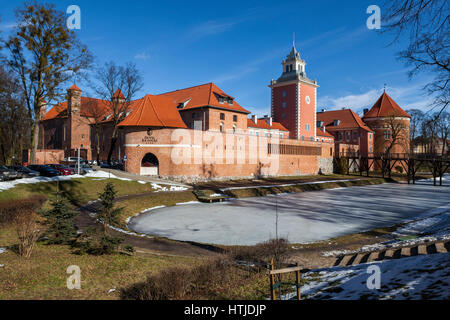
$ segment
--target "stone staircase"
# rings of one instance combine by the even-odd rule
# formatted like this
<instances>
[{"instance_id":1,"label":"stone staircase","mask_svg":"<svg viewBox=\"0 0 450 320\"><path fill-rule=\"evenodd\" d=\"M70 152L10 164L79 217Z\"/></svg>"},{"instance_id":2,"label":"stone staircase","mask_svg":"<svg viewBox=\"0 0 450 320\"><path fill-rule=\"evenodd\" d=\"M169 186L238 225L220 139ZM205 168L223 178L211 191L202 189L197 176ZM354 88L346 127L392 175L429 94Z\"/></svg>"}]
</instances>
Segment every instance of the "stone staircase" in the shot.
<instances>
[{"instance_id":1,"label":"stone staircase","mask_svg":"<svg viewBox=\"0 0 450 320\"><path fill-rule=\"evenodd\" d=\"M384 249L376 251L371 251L355 253L339 256L337 258L332 266L348 266L357 265L362 263L366 263L391 259L396 259L413 256L440 253L445 253L450 252L450 241L448 240L442 241L430 242L409 246L394 248Z\"/></svg>"}]
</instances>

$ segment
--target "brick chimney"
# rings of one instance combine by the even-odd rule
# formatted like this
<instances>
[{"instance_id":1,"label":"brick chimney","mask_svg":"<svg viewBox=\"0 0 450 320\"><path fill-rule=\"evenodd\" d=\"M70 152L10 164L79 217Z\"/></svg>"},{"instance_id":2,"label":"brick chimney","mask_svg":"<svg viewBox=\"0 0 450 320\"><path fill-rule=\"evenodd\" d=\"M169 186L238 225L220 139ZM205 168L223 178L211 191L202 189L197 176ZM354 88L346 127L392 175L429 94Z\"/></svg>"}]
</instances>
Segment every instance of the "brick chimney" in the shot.
<instances>
[{"instance_id":1,"label":"brick chimney","mask_svg":"<svg viewBox=\"0 0 450 320\"><path fill-rule=\"evenodd\" d=\"M72 86L67 90L68 94L68 116L70 116L73 114L80 114L81 102L81 94L82 92L75 84Z\"/></svg>"}]
</instances>

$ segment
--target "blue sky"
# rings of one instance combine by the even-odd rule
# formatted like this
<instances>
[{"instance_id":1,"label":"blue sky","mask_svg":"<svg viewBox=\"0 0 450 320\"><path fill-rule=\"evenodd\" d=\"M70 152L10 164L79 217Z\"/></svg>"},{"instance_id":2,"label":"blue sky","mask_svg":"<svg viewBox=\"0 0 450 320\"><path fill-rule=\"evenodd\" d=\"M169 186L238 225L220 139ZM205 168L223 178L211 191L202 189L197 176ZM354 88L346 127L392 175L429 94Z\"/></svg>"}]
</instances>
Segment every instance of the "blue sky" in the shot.
<instances>
[{"instance_id":1,"label":"blue sky","mask_svg":"<svg viewBox=\"0 0 450 320\"><path fill-rule=\"evenodd\" d=\"M316 1L142 1L135 0L120 1L53 1L58 9L65 10L71 3L81 7L81 30L76 31L81 41L87 45L95 56L97 64L112 60L121 65L131 61L136 63L144 76L145 84L140 96L165 92L205 83L214 82L227 93L235 97L242 106L259 115L268 114L270 109L269 80L278 78L281 73L281 61L290 52L294 31L298 50L307 63L307 77L318 80L318 109L337 109L348 107L360 112L363 108L372 106L387 83L387 91L404 109L417 108L426 109L431 100L422 89L432 75L423 74L410 80L404 63L396 59L396 53L408 45L403 40L390 46L391 37L366 28L366 21L369 16L366 12L368 5L379 4L376 0ZM21 1L0 0L2 11L0 28L6 36L15 22L14 10ZM80 84L81 89L87 92L87 88Z\"/></svg>"}]
</instances>

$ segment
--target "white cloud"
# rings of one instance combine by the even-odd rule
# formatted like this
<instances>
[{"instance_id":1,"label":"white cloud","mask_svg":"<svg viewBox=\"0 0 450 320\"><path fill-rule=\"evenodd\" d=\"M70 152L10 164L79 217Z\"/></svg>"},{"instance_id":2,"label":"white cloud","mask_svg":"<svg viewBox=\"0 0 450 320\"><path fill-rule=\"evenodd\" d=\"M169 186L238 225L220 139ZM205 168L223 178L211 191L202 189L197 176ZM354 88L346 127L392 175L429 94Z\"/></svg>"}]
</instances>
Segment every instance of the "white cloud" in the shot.
<instances>
[{"instance_id":1,"label":"white cloud","mask_svg":"<svg viewBox=\"0 0 450 320\"><path fill-rule=\"evenodd\" d=\"M1 24L0 25L0 30L6 30L15 28L18 25L15 23L3 23Z\"/></svg>"},{"instance_id":2,"label":"white cloud","mask_svg":"<svg viewBox=\"0 0 450 320\"><path fill-rule=\"evenodd\" d=\"M211 20L203 23L192 28L187 32L187 36L190 38L198 39L206 36L218 34L222 33L227 31L237 24L243 20L227 21L223 21Z\"/></svg>"},{"instance_id":3,"label":"white cloud","mask_svg":"<svg viewBox=\"0 0 450 320\"><path fill-rule=\"evenodd\" d=\"M151 57L145 52L141 52L141 53L136 54L134 58L140 60L147 60Z\"/></svg>"},{"instance_id":4,"label":"white cloud","mask_svg":"<svg viewBox=\"0 0 450 320\"><path fill-rule=\"evenodd\" d=\"M373 89L373 88L361 93L353 93L336 97L326 96L318 98L318 110L324 109L329 110L338 110L344 108L350 108L360 114L364 108L369 108L373 106L383 92L383 89ZM411 84L413 85L397 87L387 87L386 91L404 110L415 109L420 109L424 111L430 110L431 103L433 102L433 98L426 95L426 93L423 89L424 83Z\"/></svg>"}]
</instances>

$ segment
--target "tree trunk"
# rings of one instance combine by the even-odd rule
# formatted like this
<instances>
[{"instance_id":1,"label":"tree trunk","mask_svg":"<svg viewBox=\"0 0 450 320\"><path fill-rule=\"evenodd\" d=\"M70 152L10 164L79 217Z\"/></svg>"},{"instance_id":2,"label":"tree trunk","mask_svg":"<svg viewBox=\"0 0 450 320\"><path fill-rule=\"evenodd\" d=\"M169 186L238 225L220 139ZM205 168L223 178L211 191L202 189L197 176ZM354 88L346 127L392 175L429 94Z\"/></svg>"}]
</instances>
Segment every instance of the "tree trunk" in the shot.
<instances>
[{"instance_id":1,"label":"tree trunk","mask_svg":"<svg viewBox=\"0 0 450 320\"><path fill-rule=\"evenodd\" d=\"M96 138L97 142L96 147L96 155L97 165L100 165L100 135L98 129L99 128L94 129L96 130Z\"/></svg>"},{"instance_id":2,"label":"tree trunk","mask_svg":"<svg viewBox=\"0 0 450 320\"><path fill-rule=\"evenodd\" d=\"M118 131L116 125L113 130L113 134L112 135L110 149L108 154L108 158L107 160L108 164L111 164L111 158L115 148L117 140Z\"/></svg>"},{"instance_id":3,"label":"tree trunk","mask_svg":"<svg viewBox=\"0 0 450 320\"><path fill-rule=\"evenodd\" d=\"M31 152L30 161L34 165L36 161L36 156L39 142L40 116L40 108L35 108L35 120L33 128L32 137L32 148Z\"/></svg>"}]
</instances>

